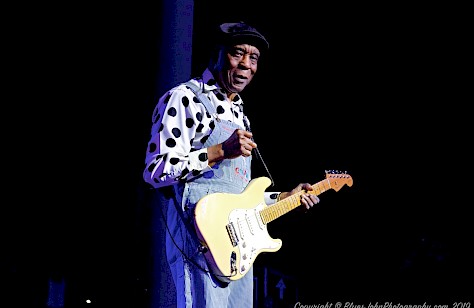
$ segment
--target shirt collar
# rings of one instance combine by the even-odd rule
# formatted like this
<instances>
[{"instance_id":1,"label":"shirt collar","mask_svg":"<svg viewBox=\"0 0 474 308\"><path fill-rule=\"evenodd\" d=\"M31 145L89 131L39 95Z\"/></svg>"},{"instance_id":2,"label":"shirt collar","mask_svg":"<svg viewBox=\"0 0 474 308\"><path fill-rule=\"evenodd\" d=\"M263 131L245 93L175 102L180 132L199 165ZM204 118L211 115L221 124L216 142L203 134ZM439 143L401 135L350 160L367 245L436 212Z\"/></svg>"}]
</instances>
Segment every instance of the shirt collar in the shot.
<instances>
[{"instance_id":1,"label":"shirt collar","mask_svg":"<svg viewBox=\"0 0 474 308\"><path fill-rule=\"evenodd\" d=\"M203 73L201 79L202 77L202 81L204 84L204 91L206 92L215 90L220 88L216 80L209 69L206 69Z\"/></svg>"},{"instance_id":2,"label":"shirt collar","mask_svg":"<svg viewBox=\"0 0 474 308\"><path fill-rule=\"evenodd\" d=\"M221 93L223 95L225 95L225 93L222 89L218 84L211 71L207 68L203 73L202 75L202 79L204 86L204 92L212 91L216 92L217 91ZM243 105L243 102L240 96L240 94L237 94L234 98L232 103L235 105L239 105L240 107L238 107L242 110L241 106L240 105Z\"/></svg>"}]
</instances>

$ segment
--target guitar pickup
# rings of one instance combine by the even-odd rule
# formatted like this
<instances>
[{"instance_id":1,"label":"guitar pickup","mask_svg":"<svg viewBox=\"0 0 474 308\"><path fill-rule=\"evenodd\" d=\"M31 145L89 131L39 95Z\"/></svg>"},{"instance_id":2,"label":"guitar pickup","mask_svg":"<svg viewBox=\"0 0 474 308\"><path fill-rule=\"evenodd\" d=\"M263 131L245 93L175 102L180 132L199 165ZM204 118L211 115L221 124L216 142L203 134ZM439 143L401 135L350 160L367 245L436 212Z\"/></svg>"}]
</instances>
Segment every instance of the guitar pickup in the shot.
<instances>
[{"instance_id":1,"label":"guitar pickup","mask_svg":"<svg viewBox=\"0 0 474 308\"><path fill-rule=\"evenodd\" d=\"M227 232L229 236L229 238L233 247L237 246L239 241L237 235L235 228L232 222L228 224L227 223L226 228Z\"/></svg>"}]
</instances>

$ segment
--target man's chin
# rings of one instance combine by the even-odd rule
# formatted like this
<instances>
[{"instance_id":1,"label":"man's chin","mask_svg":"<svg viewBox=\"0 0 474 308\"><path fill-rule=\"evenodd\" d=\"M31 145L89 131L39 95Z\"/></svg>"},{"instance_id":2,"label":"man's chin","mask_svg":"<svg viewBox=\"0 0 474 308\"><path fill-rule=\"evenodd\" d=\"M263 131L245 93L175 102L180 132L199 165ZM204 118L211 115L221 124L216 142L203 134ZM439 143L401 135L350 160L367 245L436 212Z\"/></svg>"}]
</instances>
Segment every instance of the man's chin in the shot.
<instances>
[{"instance_id":1,"label":"man's chin","mask_svg":"<svg viewBox=\"0 0 474 308\"><path fill-rule=\"evenodd\" d=\"M241 83L239 84L234 84L231 90L232 93L239 93L244 90L244 89L247 85L247 83Z\"/></svg>"}]
</instances>

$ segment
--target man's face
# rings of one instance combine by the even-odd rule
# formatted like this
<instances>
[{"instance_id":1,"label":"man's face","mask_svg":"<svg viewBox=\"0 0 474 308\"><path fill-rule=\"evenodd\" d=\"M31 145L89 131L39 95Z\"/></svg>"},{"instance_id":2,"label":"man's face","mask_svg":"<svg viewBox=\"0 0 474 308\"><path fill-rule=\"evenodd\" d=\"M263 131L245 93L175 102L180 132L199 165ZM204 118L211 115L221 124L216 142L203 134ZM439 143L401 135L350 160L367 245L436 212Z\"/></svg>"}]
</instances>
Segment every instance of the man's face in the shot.
<instances>
[{"instance_id":1,"label":"man's face","mask_svg":"<svg viewBox=\"0 0 474 308\"><path fill-rule=\"evenodd\" d=\"M238 93L244 90L244 89L251 81L257 70L257 63L260 56L260 53L257 47L246 44L238 44L240 45L235 45L228 48L220 54L218 62L219 79L222 87L226 90L227 93Z\"/></svg>"}]
</instances>

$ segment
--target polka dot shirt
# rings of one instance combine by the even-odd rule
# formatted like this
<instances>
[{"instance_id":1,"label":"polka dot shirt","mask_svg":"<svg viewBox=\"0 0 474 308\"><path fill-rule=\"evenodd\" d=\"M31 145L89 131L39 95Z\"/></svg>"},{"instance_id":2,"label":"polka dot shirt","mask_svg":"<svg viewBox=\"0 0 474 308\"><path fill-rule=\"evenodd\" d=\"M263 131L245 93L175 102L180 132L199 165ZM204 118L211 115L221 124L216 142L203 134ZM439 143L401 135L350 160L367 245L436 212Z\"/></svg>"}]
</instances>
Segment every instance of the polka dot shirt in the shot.
<instances>
[{"instance_id":1,"label":"polka dot shirt","mask_svg":"<svg viewBox=\"0 0 474 308\"><path fill-rule=\"evenodd\" d=\"M195 177L211 169L208 164L207 149L204 144L215 127L215 118L217 117L221 120L233 122L244 130L244 121L243 104L240 95L236 95L232 102L228 101L224 92L217 84L211 72L206 69L201 77L190 80L203 90L216 110L216 114L210 114L189 88L185 85L181 84L169 90L159 100L152 115L151 135L148 144L145 161L144 180L156 188L175 184L180 181L190 181ZM275 193L265 193L265 199L267 203L274 203L277 196Z\"/></svg>"}]
</instances>

